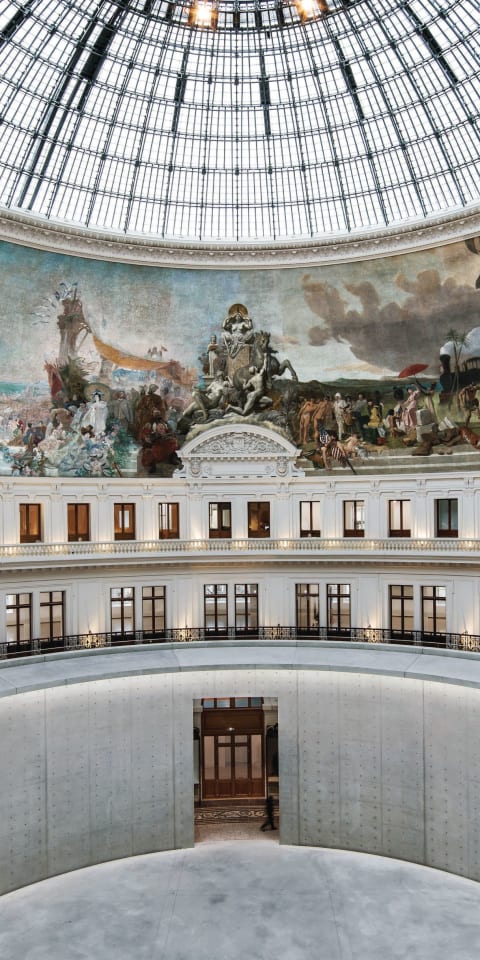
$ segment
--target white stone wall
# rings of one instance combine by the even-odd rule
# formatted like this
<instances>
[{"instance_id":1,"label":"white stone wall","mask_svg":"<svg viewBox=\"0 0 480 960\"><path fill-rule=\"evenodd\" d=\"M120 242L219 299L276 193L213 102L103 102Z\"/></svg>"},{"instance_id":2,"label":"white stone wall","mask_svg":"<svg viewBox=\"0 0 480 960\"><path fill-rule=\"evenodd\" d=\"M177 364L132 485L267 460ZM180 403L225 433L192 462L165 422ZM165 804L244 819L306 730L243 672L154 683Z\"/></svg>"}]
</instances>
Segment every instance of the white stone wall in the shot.
<instances>
[{"instance_id":1,"label":"white stone wall","mask_svg":"<svg viewBox=\"0 0 480 960\"><path fill-rule=\"evenodd\" d=\"M209 668L216 656L210 647L183 654L182 672L169 672L176 657L170 652L158 674L132 660L131 676L112 676L121 660L104 656L78 657L72 668L103 679L49 686L49 682L60 683L61 660L3 670L0 711L0 892L92 863L148 852L193 845L193 701L205 696L244 695L278 697L280 780L281 842L338 847L406 859L480 879L480 689L457 682L435 682L415 676L385 675L404 653L364 651L366 657L376 656L378 664L367 673L353 667L354 652L345 651L345 669L290 669L282 650L270 668L247 666L256 657L253 649L234 648L239 668ZM436 663L449 680L453 660L409 654L411 661ZM40 689L14 694L17 675ZM480 661L471 659L473 675L480 677ZM469 673L469 660L459 660L460 672ZM342 661L341 651L335 651L335 664Z\"/></svg>"},{"instance_id":2,"label":"white stone wall","mask_svg":"<svg viewBox=\"0 0 480 960\"><path fill-rule=\"evenodd\" d=\"M117 587L132 587L135 591L135 618L137 631L142 629L142 586L164 585L166 593L166 628L201 627L204 623L204 585L210 583L226 584L228 589L228 623L233 627L235 623L234 596L235 584L254 583L258 585L259 626L296 626L296 583L313 583L319 586L319 621L323 626L327 621L327 584L350 584L352 627L375 627L389 629L389 586L393 584L413 584L415 603L415 629L422 630L421 587L431 585L444 587L446 592L447 632L479 634L479 577L476 571L451 562L437 567L424 563L416 567L406 563L366 564L361 556L346 564L328 557L305 559L300 563L284 562L280 565L275 559L267 557L262 560L251 560L248 566L224 559L208 566L167 562L145 565L121 565L107 569L82 570L60 569L50 572L12 572L4 570L0 578L0 642L4 639L6 618L5 599L9 593L27 592L32 594L32 637L40 637L39 603L40 593L47 590L62 590L65 597L65 627L67 635L107 632L111 629L110 590Z\"/></svg>"},{"instance_id":3,"label":"white stone wall","mask_svg":"<svg viewBox=\"0 0 480 960\"><path fill-rule=\"evenodd\" d=\"M91 542L110 542L114 540L113 507L114 502L134 503L136 508L136 537L137 541L158 539L158 503L175 502L179 504L181 540L203 540L208 538L208 506L210 501L229 501L232 505L232 538L237 539L247 538L247 503L252 500L269 500L271 505L271 539L294 539L300 537L300 501L320 500L321 535L323 539L343 537L343 500L365 500L365 538L388 538L388 500L408 498L411 502L411 538L435 538L435 499L440 498L457 498L459 502L458 535L460 539L478 539L480 535L480 486L474 473L436 473L360 475L355 477L350 473L325 476L324 470L307 476L225 479L201 479L195 483L179 478L168 479L106 480L47 478L0 478L0 545L19 545L19 504L27 502L42 503L43 543L59 544L67 542L67 504L73 502L90 503Z\"/></svg>"}]
</instances>

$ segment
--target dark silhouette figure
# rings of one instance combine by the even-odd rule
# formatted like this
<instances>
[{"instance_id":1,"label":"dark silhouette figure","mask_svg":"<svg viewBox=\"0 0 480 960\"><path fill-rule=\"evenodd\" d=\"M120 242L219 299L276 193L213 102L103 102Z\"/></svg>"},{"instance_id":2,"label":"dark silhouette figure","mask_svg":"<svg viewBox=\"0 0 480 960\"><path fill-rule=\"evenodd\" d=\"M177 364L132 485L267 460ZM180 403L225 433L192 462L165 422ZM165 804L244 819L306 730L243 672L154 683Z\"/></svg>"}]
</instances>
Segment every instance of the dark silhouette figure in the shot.
<instances>
[{"instance_id":1,"label":"dark silhouette figure","mask_svg":"<svg viewBox=\"0 0 480 960\"><path fill-rule=\"evenodd\" d=\"M269 825L273 831L276 829L274 822L274 803L272 795L267 795L265 803L265 810L266 818L260 828L263 832Z\"/></svg>"}]
</instances>

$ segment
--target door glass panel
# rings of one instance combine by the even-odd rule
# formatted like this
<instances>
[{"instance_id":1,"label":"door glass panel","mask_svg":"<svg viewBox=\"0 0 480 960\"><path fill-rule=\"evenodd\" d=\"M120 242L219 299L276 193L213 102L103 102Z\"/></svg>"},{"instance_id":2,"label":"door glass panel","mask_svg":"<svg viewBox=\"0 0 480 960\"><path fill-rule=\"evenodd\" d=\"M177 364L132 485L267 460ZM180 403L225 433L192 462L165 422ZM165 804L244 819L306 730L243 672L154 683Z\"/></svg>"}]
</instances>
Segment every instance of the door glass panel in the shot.
<instances>
[{"instance_id":1,"label":"door glass panel","mask_svg":"<svg viewBox=\"0 0 480 960\"><path fill-rule=\"evenodd\" d=\"M251 764L252 768L251 775L253 779L261 779L263 774L262 763L262 738L260 734L253 734L251 737Z\"/></svg>"},{"instance_id":2,"label":"door glass panel","mask_svg":"<svg viewBox=\"0 0 480 960\"><path fill-rule=\"evenodd\" d=\"M248 779L248 748L246 744L235 744L235 779Z\"/></svg>"},{"instance_id":3,"label":"door glass panel","mask_svg":"<svg viewBox=\"0 0 480 960\"><path fill-rule=\"evenodd\" d=\"M206 780L215 780L214 750L214 736L205 736L203 741L204 761L204 775Z\"/></svg>"},{"instance_id":4,"label":"door glass panel","mask_svg":"<svg viewBox=\"0 0 480 960\"><path fill-rule=\"evenodd\" d=\"M219 780L231 779L231 746L229 742L227 745L218 745L218 776Z\"/></svg>"}]
</instances>

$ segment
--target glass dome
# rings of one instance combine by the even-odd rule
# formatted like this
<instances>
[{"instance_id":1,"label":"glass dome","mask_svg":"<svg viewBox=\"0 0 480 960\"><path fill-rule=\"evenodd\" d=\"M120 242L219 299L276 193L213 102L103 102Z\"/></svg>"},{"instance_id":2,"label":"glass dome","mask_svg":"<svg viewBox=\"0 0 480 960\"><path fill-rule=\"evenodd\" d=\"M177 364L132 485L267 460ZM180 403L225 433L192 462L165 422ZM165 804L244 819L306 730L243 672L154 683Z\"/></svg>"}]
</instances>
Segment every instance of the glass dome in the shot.
<instances>
[{"instance_id":1,"label":"glass dome","mask_svg":"<svg viewBox=\"0 0 480 960\"><path fill-rule=\"evenodd\" d=\"M477 0L237 0L194 0L190 3L153 0L4 0L0 21L0 204L6 208L91 228L175 240L265 242L308 239L381 228L467 207L480 199L479 56L480 9Z\"/></svg>"}]
</instances>

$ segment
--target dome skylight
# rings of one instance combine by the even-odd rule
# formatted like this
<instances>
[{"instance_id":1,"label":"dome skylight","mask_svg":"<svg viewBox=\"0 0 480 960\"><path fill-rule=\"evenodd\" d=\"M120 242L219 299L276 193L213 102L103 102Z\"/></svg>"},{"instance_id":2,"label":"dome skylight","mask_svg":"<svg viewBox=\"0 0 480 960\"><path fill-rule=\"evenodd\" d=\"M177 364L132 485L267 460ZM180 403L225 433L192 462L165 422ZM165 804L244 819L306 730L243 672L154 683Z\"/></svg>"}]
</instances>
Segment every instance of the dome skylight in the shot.
<instances>
[{"instance_id":1,"label":"dome skylight","mask_svg":"<svg viewBox=\"0 0 480 960\"><path fill-rule=\"evenodd\" d=\"M6 0L0 15L0 205L93 228L174 240L262 242L300 240L386 226L464 207L480 199L479 5L472 0L339 0L335 3L268 0L198 0L183 4L168 0ZM202 23L196 19L194 3L201 8Z\"/></svg>"}]
</instances>

